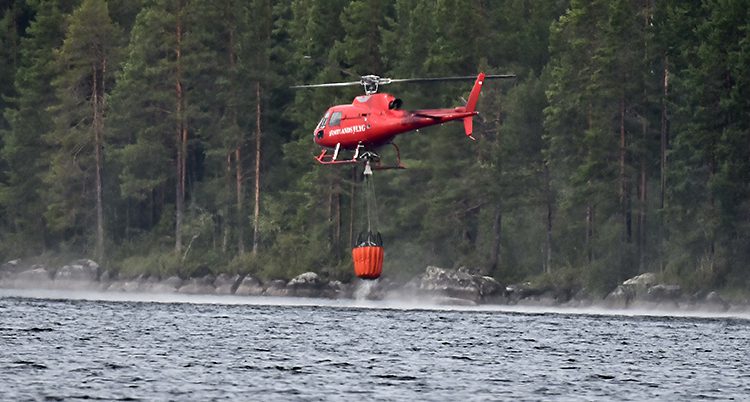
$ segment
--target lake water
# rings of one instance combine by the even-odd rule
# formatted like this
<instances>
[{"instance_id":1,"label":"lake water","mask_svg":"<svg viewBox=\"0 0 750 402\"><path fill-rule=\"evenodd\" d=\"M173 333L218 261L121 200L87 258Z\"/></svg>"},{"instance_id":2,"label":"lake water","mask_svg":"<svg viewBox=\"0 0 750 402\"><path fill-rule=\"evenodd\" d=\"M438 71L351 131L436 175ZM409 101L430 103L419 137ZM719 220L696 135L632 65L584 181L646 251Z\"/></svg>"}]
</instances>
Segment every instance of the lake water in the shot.
<instances>
[{"instance_id":1,"label":"lake water","mask_svg":"<svg viewBox=\"0 0 750 402\"><path fill-rule=\"evenodd\" d=\"M64 293L0 290L0 400L65 400L88 399L123 400L397 400L637 400L750 399L750 316L689 316L615 315L599 311L510 310L506 307L453 308L421 302L365 302L304 299Z\"/></svg>"}]
</instances>

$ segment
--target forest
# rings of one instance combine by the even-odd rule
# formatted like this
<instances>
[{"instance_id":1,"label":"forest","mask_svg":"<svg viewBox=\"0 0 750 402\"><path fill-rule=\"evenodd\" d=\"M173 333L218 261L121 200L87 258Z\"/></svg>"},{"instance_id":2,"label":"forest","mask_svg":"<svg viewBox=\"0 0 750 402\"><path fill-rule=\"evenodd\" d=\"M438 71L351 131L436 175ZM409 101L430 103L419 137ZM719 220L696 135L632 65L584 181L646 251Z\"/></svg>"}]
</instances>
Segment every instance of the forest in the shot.
<instances>
[{"instance_id":1,"label":"forest","mask_svg":"<svg viewBox=\"0 0 750 402\"><path fill-rule=\"evenodd\" d=\"M743 292L750 288L750 4L743 0L392 0L0 0L0 257L47 260L89 257L124 277L248 273L264 278L288 278L306 271L345 281L353 280L350 246L363 225L362 167L317 165L311 132L328 106L350 103L362 88L289 89L292 85L355 80L366 73L396 78L515 73L515 80L488 81L480 97L473 141L467 140L459 122L396 137L406 169L376 172L378 226L385 242L385 276L405 280L431 265L469 268L505 283L529 280L576 284L600 295L637 273L654 272L689 289L715 288ZM404 100L404 109L461 106L471 87L471 83L394 84L382 89Z\"/></svg>"}]
</instances>

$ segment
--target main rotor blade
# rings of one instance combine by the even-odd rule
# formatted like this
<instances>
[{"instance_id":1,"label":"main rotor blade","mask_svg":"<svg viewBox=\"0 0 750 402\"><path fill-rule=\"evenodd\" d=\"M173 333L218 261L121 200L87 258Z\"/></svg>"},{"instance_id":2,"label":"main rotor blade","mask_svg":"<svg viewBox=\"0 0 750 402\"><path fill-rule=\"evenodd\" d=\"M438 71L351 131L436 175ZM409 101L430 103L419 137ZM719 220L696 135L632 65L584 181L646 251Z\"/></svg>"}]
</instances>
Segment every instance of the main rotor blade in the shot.
<instances>
[{"instance_id":1,"label":"main rotor blade","mask_svg":"<svg viewBox=\"0 0 750 402\"><path fill-rule=\"evenodd\" d=\"M393 79L384 79L388 81L383 83L410 82L425 82L448 81L474 80L478 76L453 76L449 77L442 77L420 78ZM514 74L503 74L501 75L485 75L485 79L501 79L514 78L517 76Z\"/></svg>"},{"instance_id":2,"label":"main rotor blade","mask_svg":"<svg viewBox=\"0 0 750 402\"><path fill-rule=\"evenodd\" d=\"M305 88L328 87L337 87L357 85L361 85L361 81L353 81L351 82L328 83L319 84L297 85L289 87L293 89Z\"/></svg>"}]
</instances>

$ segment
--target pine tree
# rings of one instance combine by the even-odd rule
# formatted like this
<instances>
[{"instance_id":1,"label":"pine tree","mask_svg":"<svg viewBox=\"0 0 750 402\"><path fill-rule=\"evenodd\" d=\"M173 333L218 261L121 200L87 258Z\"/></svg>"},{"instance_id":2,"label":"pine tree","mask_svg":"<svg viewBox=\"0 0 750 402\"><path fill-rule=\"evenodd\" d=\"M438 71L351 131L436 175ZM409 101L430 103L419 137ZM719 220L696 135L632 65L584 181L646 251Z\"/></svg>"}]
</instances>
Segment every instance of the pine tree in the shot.
<instances>
[{"instance_id":1,"label":"pine tree","mask_svg":"<svg viewBox=\"0 0 750 402\"><path fill-rule=\"evenodd\" d=\"M120 33L109 16L106 3L102 0L85 0L71 15L63 44L56 54L56 61L60 72L53 82L58 100L50 108L54 115L55 129L45 138L56 150L52 153L50 170L46 176L48 211L46 216L52 228L65 233L95 233L94 257L100 261L104 261L104 211L103 198L104 138L106 107L106 99L116 67ZM95 211L94 216L90 216L91 210Z\"/></svg>"},{"instance_id":2,"label":"pine tree","mask_svg":"<svg viewBox=\"0 0 750 402\"><path fill-rule=\"evenodd\" d=\"M192 85L196 84L201 73L200 67L196 67L205 57L198 53L200 34L186 35L193 27L196 16L183 1L165 1L154 2L141 10L134 25L124 69L113 97L114 120L117 130L118 155L122 169L120 175L122 194L132 200L136 209L146 208L152 212L143 217L147 221L139 223L149 229L161 219L165 225L173 226L175 256L183 256L183 229L186 213L185 203L188 183L188 160L196 161L189 144L194 128L191 121L201 116L196 107L188 101ZM163 215L169 184L173 185L173 220ZM171 165L173 174L168 174L165 167Z\"/></svg>"}]
</instances>

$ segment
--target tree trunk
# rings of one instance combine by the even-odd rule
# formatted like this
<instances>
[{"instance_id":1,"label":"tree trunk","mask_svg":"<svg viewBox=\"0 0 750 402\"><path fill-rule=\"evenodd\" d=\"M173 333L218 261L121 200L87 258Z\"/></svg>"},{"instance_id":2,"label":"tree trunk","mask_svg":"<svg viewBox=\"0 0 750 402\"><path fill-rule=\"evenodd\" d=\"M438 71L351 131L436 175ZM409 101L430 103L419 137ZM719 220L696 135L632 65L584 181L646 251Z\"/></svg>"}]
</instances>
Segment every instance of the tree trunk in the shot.
<instances>
[{"instance_id":1,"label":"tree trunk","mask_svg":"<svg viewBox=\"0 0 750 402\"><path fill-rule=\"evenodd\" d=\"M243 138L241 137L236 139L236 146L234 150L235 168L235 188L236 214L233 223L236 227L237 237L237 249L240 256L245 255L245 250L244 229L245 225L244 208L244 167L242 161L242 152ZM228 59L229 69L232 74L236 73L237 67L237 55L235 49L235 37L234 30L230 28L229 33ZM238 127L237 116L238 115L236 101L229 105L229 121L230 127ZM237 96L236 94L237 88L232 85L232 98L236 100ZM232 19L235 17L230 13L227 17ZM231 159L231 152L228 158ZM234 27L234 24L229 25Z\"/></svg>"},{"instance_id":2,"label":"tree trunk","mask_svg":"<svg viewBox=\"0 0 750 402\"><path fill-rule=\"evenodd\" d=\"M624 221L624 240L629 243L632 238L632 224L629 189L626 171L626 148L625 111L625 100L623 95L620 101L620 127L619 162L619 175L620 179L619 194L621 209Z\"/></svg>"},{"instance_id":3,"label":"tree trunk","mask_svg":"<svg viewBox=\"0 0 750 402\"><path fill-rule=\"evenodd\" d=\"M593 246L594 228L594 210L592 205L588 204L586 208L586 233L585 240L587 256L588 263L593 262L594 258Z\"/></svg>"},{"instance_id":4,"label":"tree trunk","mask_svg":"<svg viewBox=\"0 0 750 402\"><path fill-rule=\"evenodd\" d=\"M341 257L340 253L341 249L341 228L342 224L341 213L341 196L339 178L338 176L336 179L337 183L335 187L334 222L334 254L337 260Z\"/></svg>"},{"instance_id":5,"label":"tree trunk","mask_svg":"<svg viewBox=\"0 0 750 402\"><path fill-rule=\"evenodd\" d=\"M245 251L244 230L245 219L244 212L244 170L242 164L242 151L241 140L234 151L235 163L235 178L236 200L236 222L238 255L244 255ZM257 248L254 241L253 253L254 255ZM257 225L256 220L253 225ZM257 180L257 173L256 171L256 182Z\"/></svg>"},{"instance_id":6,"label":"tree trunk","mask_svg":"<svg viewBox=\"0 0 750 402\"><path fill-rule=\"evenodd\" d=\"M551 262L552 260L552 240L553 218L553 203L554 201L551 188L551 181L549 167L545 161L544 170L544 175L546 190L546 228L545 249L544 256L545 260L544 265L544 271L551 274L552 270Z\"/></svg>"},{"instance_id":7,"label":"tree trunk","mask_svg":"<svg viewBox=\"0 0 750 402\"><path fill-rule=\"evenodd\" d=\"M182 252L182 230L184 203L185 181L185 169L187 133L184 118L184 108L185 104L182 81L181 49L182 39L182 24L181 17L182 7L178 7L176 25L176 43L175 54L176 58L175 95L177 123L176 124L176 146L177 150L176 163L176 186L175 209L175 253L179 256Z\"/></svg>"},{"instance_id":8,"label":"tree trunk","mask_svg":"<svg viewBox=\"0 0 750 402\"><path fill-rule=\"evenodd\" d=\"M668 56L664 54L663 89L663 95L661 101L660 147L660 194L659 207L662 212L660 215L659 232L659 252L660 268L663 272L665 265L663 252L664 234L664 228L665 224L663 211L665 204L667 165L668 131L668 112L667 105L669 82L669 65Z\"/></svg>"},{"instance_id":9,"label":"tree trunk","mask_svg":"<svg viewBox=\"0 0 750 402\"><path fill-rule=\"evenodd\" d=\"M647 179L646 164L647 164L645 152L641 152L640 161L640 175L639 192L638 227L638 239L637 244L639 264L639 273L644 272L645 266L646 225L647 201ZM647 126L645 118L642 121L642 131L644 143L647 139Z\"/></svg>"},{"instance_id":10,"label":"tree trunk","mask_svg":"<svg viewBox=\"0 0 750 402\"><path fill-rule=\"evenodd\" d=\"M490 275L494 275L501 266L501 257L502 259L501 251L502 229L502 212L501 205L498 203L495 208L492 230L493 236L493 241L490 253L490 262L489 260Z\"/></svg>"},{"instance_id":11,"label":"tree trunk","mask_svg":"<svg viewBox=\"0 0 750 402\"><path fill-rule=\"evenodd\" d=\"M257 255L259 239L259 233L260 203L260 188L261 172L260 168L261 164L261 139L262 135L261 124L261 104L262 100L261 95L261 84L259 80L256 84L256 129L255 154L255 178L254 201L253 224L253 247L252 251L253 255Z\"/></svg>"},{"instance_id":12,"label":"tree trunk","mask_svg":"<svg viewBox=\"0 0 750 402\"><path fill-rule=\"evenodd\" d=\"M104 225L103 202L103 173L103 157L102 153L103 143L103 117L104 77L106 61L102 59L100 68L94 64L92 71L92 98L93 118L92 122L94 134L95 162L95 167L96 173L95 177L96 201L96 234L95 257L99 263L104 263Z\"/></svg>"},{"instance_id":13,"label":"tree trunk","mask_svg":"<svg viewBox=\"0 0 750 402\"><path fill-rule=\"evenodd\" d=\"M230 229L231 203L232 175L232 152L226 154L225 167L226 189L224 213L223 214L223 219L221 223L222 237L222 243L221 247L222 253L227 254L230 235Z\"/></svg>"}]
</instances>

